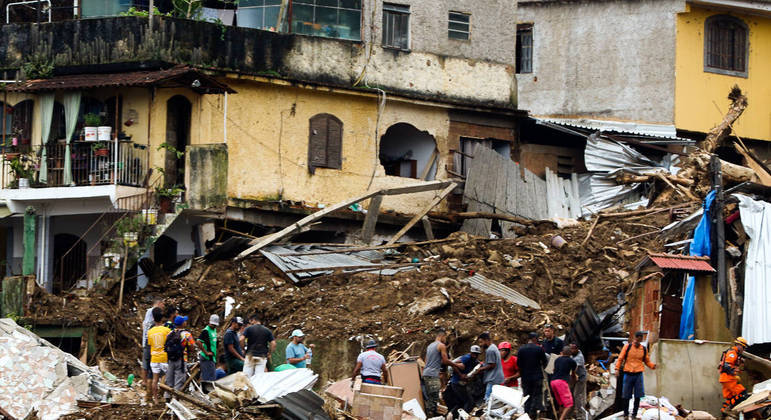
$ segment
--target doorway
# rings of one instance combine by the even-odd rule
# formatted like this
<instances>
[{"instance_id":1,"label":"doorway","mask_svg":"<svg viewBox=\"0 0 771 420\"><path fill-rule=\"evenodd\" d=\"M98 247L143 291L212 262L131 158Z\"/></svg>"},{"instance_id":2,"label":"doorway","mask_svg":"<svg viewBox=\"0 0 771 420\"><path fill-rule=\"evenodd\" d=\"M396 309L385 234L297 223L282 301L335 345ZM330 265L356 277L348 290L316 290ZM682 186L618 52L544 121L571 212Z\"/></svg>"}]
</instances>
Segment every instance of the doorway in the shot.
<instances>
[{"instance_id":1,"label":"doorway","mask_svg":"<svg viewBox=\"0 0 771 420\"><path fill-rule=\"evenodd\" d=\"M167 148L165 158L165 168L164 183L167 188L175 185L184 186L184 164L185 160L184 155L186 148L190 140L190 126L192 107L191 102L185 97L181 95L175 95L167 101L166 139Z\"/></svg>"},{"instance_id":2,"label":"doorway","mask_svg":"<svg viewBox=\"0 0 771 420\"><path fill-rule=\"evenodd\" d=\"M54 269L52 290L54 294L60 293L73 287L77 281L85 276L87 271L87 244L75 235L63 233L54 236Z\"/></svg>"},{"instance_id":3,"label":"doorway","mask_svg":"<svg viewBox=\"0 0 771 420\"><path fill-rule=\"evenodd\" d=\"M154 254L154 261L157 267L159 267L165 271L169 271L177 262L177 241L165 235L161 235L156 241L153 248Z\"/></svg>"}]
</instances>

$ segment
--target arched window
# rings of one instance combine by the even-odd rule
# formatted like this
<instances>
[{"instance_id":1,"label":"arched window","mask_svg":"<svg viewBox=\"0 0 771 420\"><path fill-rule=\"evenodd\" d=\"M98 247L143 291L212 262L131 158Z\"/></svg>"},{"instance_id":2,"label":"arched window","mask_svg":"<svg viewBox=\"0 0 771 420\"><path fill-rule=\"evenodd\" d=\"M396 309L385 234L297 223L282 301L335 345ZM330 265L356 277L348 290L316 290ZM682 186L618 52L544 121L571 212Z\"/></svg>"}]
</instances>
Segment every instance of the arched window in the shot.
<instances>
[{"instance_id":1,"label":"arched window","mask_svg":"<svg viewBox=\"0 0 771 420\"><path fill-rule=\"evenodd\" d=\"M705 23L705 71L742 76L747 77L747 54L748 28L742 20L728 15L716 15L708 18Z\"/></svg>"},{"instance_id":2,"label":"arched window","mask_svg":"<svg viewBox=\"0 0 771 420\"><path fill-rule=\"evenodd\" d=\"M315 168L322 167L336 169L341 169L342 159L342 146L343 124L339 119L332 115L328 114L317 114L309 119L309 150L308 148L309 160L308 167L311 174L315 173Z\"/></svg>"}]
</instances>

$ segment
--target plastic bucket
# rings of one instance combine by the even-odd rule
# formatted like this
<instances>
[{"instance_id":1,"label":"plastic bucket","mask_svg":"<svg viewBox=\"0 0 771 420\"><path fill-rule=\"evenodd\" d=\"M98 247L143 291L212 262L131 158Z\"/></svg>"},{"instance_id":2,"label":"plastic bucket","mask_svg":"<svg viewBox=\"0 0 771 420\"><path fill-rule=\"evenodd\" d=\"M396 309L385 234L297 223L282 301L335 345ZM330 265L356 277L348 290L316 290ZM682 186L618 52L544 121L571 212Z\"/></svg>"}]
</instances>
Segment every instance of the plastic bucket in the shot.
<instances>
[{"instance_id":1,"label":"plastic bucket","mask_svg":"<svg viewBox=\"0 0 771 420\"><path fill-rule=\"evenodd\" d=\"M29 188L30 185L29 180L28 178L19 178L18 181L18 188L21 189L25 189Z\"/></svg>"},{"instance_id":2,"label":"plastic bucket","mask_svg":"<svg viewBox=\"0 0 771 420\"><path fill-rule=\"evenodd\" d=\"M99 126L97 129L97 133L98 141L107 141L111 140L111 133L112 127L108 126Z\"/></svg>"},{"instance_id":3,"label":"plastic bucket","mask_svg":"<svg viewBox=\"0 0 771 420\"><path fill-rule=\"evenodd\" d=\"M85 141L97 141L97 127L84 127L84 133Z\"/></svg>"}]
</instances>

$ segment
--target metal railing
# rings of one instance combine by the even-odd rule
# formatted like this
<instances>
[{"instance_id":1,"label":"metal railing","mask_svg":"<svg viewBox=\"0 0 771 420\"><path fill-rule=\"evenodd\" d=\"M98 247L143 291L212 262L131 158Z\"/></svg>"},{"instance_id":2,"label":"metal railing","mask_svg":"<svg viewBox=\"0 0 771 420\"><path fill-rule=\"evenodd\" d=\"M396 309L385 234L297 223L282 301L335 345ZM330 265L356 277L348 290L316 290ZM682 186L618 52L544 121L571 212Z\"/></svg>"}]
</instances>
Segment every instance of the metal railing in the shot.
<instances>
[{"instance_id":1,"label":"metal railing","mask_svg":"<svg viewBox=\"0 0 771 420\"><path fill-rule=\"evenodd\" d=\"M145 184L145 179L147 175L147 153L146 146L128 142L91 143L81 142L75 142L70 145L71 182L65 182L65 174L64 169L66 149L66 145L59 143L46 145L47 178L45 182L40 182L40 162L36 166L31 183L33 187L41 188L48 187L103 185L111 184L141 187ZM11 159L7 154L2 162L4 174L9 172ZM38 163L42 158L42 151L38 148L32 152Z\"/></svg>"}]
</instances>

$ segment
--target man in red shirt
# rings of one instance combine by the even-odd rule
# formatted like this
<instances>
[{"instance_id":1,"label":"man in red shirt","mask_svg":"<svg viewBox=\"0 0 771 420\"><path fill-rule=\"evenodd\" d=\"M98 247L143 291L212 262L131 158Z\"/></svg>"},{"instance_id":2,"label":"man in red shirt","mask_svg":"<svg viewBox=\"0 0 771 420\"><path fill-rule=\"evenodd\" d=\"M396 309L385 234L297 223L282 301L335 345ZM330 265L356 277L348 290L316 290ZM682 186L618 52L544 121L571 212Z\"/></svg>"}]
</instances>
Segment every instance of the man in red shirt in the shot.
<instances>
[{"instance_id":1,"label":"man in red shirt","mask_svg":"<svg viewBox=\"0 0 771 420\"><path fill-rule=\"evenodd\" d=\"M498 347L501 353L503 374L504 374L504 380L503 385L510 387L517 387L519 383L518 379L520 375L517 363L517 357L511 354L511 344L505 341L500 343Z\"/></svg>"}]
</instances>

